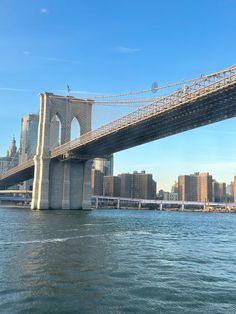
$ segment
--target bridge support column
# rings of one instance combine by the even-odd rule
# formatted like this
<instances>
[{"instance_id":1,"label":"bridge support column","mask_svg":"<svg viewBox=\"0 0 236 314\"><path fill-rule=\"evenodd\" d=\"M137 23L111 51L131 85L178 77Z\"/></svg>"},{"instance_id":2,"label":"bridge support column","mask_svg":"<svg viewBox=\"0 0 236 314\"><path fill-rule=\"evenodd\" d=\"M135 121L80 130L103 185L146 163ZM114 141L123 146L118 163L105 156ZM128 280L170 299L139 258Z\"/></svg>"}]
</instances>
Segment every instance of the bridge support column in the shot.
<instances>
[{"instance_id":1,"label":"bridge support column","mask_svg":"<svg viewBox=\"0 0 236 314\"><path fill-rule=\"evenodd\" d=\"M82 209L91 209L91 174L92 164L92 160L88 160L83 163L83 194Z\"/></svg>"},{"instance_id":2,"label":"bridge support column","mask_svg":"<svg viewBox=\"0 0 236 314\"><path fill-rule=\"evenodd\" d=\"M35 176L35 182L31 208L34 209L91 209L91 174L91 161L75 161L47 160L47 165L45 159L41 171L43 175L39 177L39 181Z\"/></svg>"}]
</instances>

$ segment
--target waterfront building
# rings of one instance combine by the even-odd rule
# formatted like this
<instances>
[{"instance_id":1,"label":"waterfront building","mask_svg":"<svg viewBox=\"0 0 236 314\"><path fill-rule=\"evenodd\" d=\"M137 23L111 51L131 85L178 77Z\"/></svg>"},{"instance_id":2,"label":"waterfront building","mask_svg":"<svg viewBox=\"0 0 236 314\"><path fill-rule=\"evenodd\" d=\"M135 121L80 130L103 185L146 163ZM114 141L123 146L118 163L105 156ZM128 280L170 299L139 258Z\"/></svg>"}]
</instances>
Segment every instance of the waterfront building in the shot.
<instances>
[{"instance_id":1,"label":"waterfront building","mask_svg":"<svg viewBox=\"0 0 236 314\"><path fill-rule=\"evenodd\" d=\"M104 176L103 181L103 195L106 196L110 196L119 197L120 195L120 177L116 176Z\"/></svg>"},{"instance_id":2,"label":"waterfront building","mask_svg":"<svg viewBox=\"0 0 236 314\"><path fill-rule=\"evenodd\" d=\"M234 201L234 181L231 181L230 184L227 185L226 189L227 201L232 202Z\"/></svg>"},{"instance_id":3,"label":"waterfront building","mask_svg":"<svg viewBox=\"0 0 236 314\"><path fill-rule=\"evenodd\" d=\"M119 176L121 180L121 191L120 196L123 197L131 198L146 199L155 199L156 197L156 183L153 179L152 174L146 174L145 171L141 171L140 173L134 170L133 174L126 173L122 174L119 175Z\"/></svg>"},{"instance_id":4,"label":"waterfront building","mask_svg":"<svg viewBox=\"0 0 236 314\"><path fill-rule=\"evenodd\" d=\"M196 173L188 175L180 175L178 178L178 196L179 200L184 201L202 201L207 202L212 200L212 176L207 173L202 173L196 172Z\"/></svg>"},{"instance_id":5,"label":"waterfront building","mask_svg":"<svg viewBox=\"0 0 236 314\"><path fill-rule=\"evenodd\" d=\"M103 183L104 173L99 170L93 168L91 174L91 191L92 195L103 195Z\"/></svg>"},{"instance_id":6,"label":"waterfront building","mask_svg":"<svg viewBox=\"0 0 236 314\"><path fill-rule=\"evenodd\" d=\"M128 173L122 173L124 174L119 174L119 175L121 182L121 189L120 196L126 198L133 198L133 175Z\"/></svg>"},{"instance_id":7,"label":"waterfront building","mask_svg":"<svg viewBox=\"0 0 236 314\"><path fill-rule=\"evenodd\" d=\"M234 176L234 185L233 185L234 187L233 191L234 201L236 204L236 176Z\"/></svg>"},{"instance_id":8,"label":"waterfront building","mask_svg":"<svg viewBox=\"0 0 236 314\"><path fill-rule=\"evenodd\" d=\"M226 195L226 184L224 183L220 183L215 180L213 180L212 183L212 201L217 202L222 202L227 200Z\"/></svg>"},{"instance_id":9,"label":"waterfront building","mask_svg":"<svg viewBox=\"0 0 236 314\"><path fill-rule=\"evenodd\" d=\"M158 199L168 201L178 201L178 193L174 192L167 192L163 190L160 190L158 194Z\"/></svg>"},{"instance_id":10,"label":"waterfront building","mask_svg":"<svg viewBox=\"0 0 236 314\"><path fill-rule=\"evenodd\" d=\"M189 179L189 176L185 175L182 175L178 176L178 199L182 201L188 200Z\"/></svg>"},{"instance_id":11,"label":"waterfront building","mask_svg":"<svg viewBox=\"0 0 236 314\"><path fill-rule=\"evenodd\" d=\"M198 185L199 192L198 201L208 202L212 200L212 176L207 172L205 173L200 173L199 176L199 187Z\"/></svg>"},{"instance_id":12,"label":"waterfront building","mask_svg":"<svg viewBox=\"0 0 236 314\"><path fill-rule=\"evenodd\" d=\"M132 197L134 198L143 199L155 199L156 197L156 182L153 180L152 175L153 174L146 174L144 170L139 173L136 170L133 174L133 193Z\"/></svg>"}]
</instances>

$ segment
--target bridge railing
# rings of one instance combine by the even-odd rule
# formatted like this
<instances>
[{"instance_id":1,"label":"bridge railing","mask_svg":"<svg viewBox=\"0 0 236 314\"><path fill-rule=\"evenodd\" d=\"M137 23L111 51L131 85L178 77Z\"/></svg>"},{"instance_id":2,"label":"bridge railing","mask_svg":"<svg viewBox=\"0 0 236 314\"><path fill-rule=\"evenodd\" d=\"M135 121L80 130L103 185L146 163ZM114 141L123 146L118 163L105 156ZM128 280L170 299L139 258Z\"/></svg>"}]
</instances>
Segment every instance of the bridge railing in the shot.
<instances>
[{"instance_id":1,"label":"bridge railing","mask_svg":"<svg viewBox=\"0 0 236 314\"><path fill-rule=\"evenodd\" d=\"M236 83L236 65L210 75L200 77L190 84L166 96L162 96L156 101L148 105L143 106L134 111L95 130L91 131L72 141L66 143L56 148L51 151L51 157L55 157L64 154L69 151L105 136L117 131L130 125L134 125L136 123L150 118L155 115L162 113L165 111L170 109L192 101L198 98L219 90Z\"/></svg>"},{"instance_id":2,"label":"bridge railing","mask_svg":"<svg viewBox=\"0 0 236 314\"><path fill-rule=\"evenodd\" d=\"M221 71L205 76L200 76L199 79L187 81L191 83L166 96L162 96L152 103L141 107L136 110L97 129L89 132L74 140L66 143L56 148L51 151L51 157L56 157L64 154L69 151L110 134L128 126L136 124L137 122L145 120L162 113L171 108L183 105L184 103L188 103L201 97L225 88L236 83L236 65L234 65ZM15 167L0 175L0 180L2 180L34 165L33 159L31 159Z\"/></svg>"}]
</instances>

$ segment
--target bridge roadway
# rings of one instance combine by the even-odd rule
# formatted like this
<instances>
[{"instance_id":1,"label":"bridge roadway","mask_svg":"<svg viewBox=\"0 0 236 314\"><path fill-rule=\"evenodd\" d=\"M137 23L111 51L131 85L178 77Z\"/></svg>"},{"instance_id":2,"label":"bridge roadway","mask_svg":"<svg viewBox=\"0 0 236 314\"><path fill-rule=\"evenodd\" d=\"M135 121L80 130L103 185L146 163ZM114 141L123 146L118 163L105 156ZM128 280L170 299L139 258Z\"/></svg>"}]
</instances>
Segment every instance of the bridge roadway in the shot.
<instances>
[{"instance_id":1,"label":"bridge roadway","mask_svg":"<svg viewBox=\"0 0 236 314\"><path fill-rule=\"evenodd\" d=\"M192 129L236 116L236 66L232 66L215 74L200 78L191 85L178 90L171 94L160 98L152 104L141 107L133 112L107 124L97 129L87 133L75 140L64 144L51 151L51 159L79 159L83 160L92 159L96 157L101 157L142 144ZM0 176L0 188L3 189L17 183L33 178L34 172L34 161L32 159L8 171ZM73 101L75 98L69 96L69 101Z\"/></svg>"}]
</instances>

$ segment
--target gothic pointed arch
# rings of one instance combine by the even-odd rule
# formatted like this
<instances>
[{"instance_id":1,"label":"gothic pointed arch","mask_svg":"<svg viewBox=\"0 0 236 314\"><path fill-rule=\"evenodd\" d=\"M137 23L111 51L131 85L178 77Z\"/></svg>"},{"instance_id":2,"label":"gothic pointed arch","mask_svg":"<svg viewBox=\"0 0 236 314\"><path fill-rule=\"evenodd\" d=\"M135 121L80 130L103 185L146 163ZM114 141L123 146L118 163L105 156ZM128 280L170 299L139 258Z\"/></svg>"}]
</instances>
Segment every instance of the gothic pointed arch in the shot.
<instances>
[{"instance_id":1,"label":"gothic pointed arch","mask_svg":"<svg viewBox=\"0 0 236 314\"><path fill-rule=\"evenodd\" d=\"M59 113L55 113L51 118L50 125L50 150L51 150L61 145L62 143L62 119Z\"/></svg>"},{"instance_id":2,"label":"gothic pointed arch","mask_svg":"<svg viewBox=\"0 0 236 314\"><path fill-rule=\"evenodd\" d=\"M73 140L80 137L81 133L81 129L79 119L77 117L73 117L71 121L71 130L70 139Z\"/></svg>"}]
</instances>

